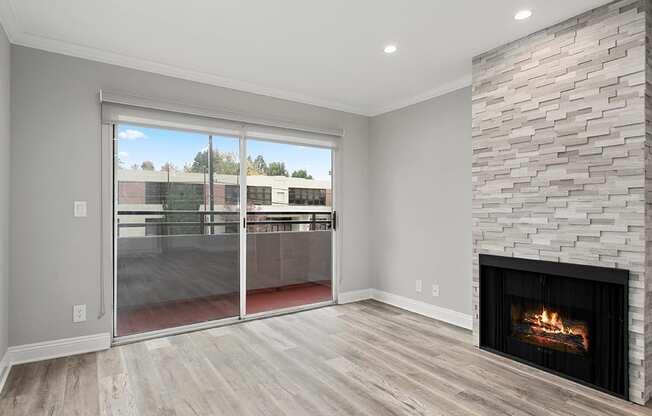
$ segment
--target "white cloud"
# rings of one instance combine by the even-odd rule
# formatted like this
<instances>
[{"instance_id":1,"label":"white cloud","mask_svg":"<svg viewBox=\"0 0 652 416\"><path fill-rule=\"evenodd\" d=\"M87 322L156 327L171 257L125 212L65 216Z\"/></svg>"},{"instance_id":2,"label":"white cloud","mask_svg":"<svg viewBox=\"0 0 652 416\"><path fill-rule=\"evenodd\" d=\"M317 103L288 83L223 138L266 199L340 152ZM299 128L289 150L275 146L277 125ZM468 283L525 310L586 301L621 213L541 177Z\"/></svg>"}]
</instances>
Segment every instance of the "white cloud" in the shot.
<instances>
[{"instance_id":1,"label":"white cloud","mask_svg":"<svg viewBox=\"0 0 652 416\"><path fill-rule=\"evenodd\" d=\"M128 129L118 133L118 139L129 140L142 139L147 137L142 131L130 129Z\"/></svg>"},{"instance_id":2,"label":"white cloud","mask_svg":"<svg viewBox=\"0 0 652 416\"><path fill-rule=\"evenodd\" d=\"M122 151L124 152L119 152L118 155L121 159L127 159L129 156L129 154L130 153Z\"/></svg>"}]
</instances>

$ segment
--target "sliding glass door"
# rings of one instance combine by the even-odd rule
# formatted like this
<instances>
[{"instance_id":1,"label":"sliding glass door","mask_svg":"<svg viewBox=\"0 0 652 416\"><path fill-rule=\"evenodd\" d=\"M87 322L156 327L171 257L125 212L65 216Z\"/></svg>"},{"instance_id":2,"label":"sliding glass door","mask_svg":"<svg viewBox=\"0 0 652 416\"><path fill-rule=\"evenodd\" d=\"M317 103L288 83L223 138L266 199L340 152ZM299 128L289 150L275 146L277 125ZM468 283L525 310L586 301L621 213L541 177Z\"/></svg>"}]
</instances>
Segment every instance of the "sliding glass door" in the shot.
<instances>
[{"instance_id":1,"label":"sliding glass door","mask_svg":"<svg viewBox=\"0 0 652 416\"><path fill-rule=\"evenodd\" d=\"M254 314L332 300L332 162L331 150L255 140L247 140L247 169L246 310L247 314Z\"/></svg>"},{"instance_id":2,"label":"sliding glass door","mask_svg":"<svg viewBox=\"0 0 652 416\"><path fill-rule=\"evenodd\" d=\"M240 315L240 232L239 222L240 201L238 192L240 167L239 156L239 138L200 134L127 125L119 125L115 149L115 179L116 267L115 332L117 337L159 330Z\"/></svg>"},{"instance_id":3,"label":"sliding glass door","mask_svg":"<svg viewBox=\"0 0 652 416\"><path fill-rule=\"evenodd\" d=\"M239 319L333 300L333 214L332 153L330 149L248 139L243 134L210 134L119 124L114 127L114 170L115 336L123 337L231 318Z\"/></svg>"}]
</instances>

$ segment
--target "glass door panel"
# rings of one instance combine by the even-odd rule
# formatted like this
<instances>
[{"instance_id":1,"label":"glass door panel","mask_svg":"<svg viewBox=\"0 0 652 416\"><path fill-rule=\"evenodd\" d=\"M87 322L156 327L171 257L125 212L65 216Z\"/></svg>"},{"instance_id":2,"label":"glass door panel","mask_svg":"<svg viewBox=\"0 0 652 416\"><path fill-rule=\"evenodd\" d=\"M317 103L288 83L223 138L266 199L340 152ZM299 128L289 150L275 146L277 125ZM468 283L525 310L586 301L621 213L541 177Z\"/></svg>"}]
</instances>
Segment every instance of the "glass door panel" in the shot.
<instances>
[{"instance_id":1,"label":"glass door panel","mask_svg":"<svg viewBox=\"0 0 652 416\"><path fill-rule=\"evenodd\" d=\"M253 140L247 140L247 196L246 233L246 314L253 314L318 303L332 300L332 150Z\"/></svg>"},{"instance_id":2,"label":"glass door panel","mask_svg":"<svg viewBox=\"0 0 652 416\"><path fill-rule=\"evenodd\" d=\"M240 312L240 210L239 183L240 177L239 138L217 136L128 125L118 125L116 134L115 159L116 282L116 311L115 336L123 336L229 317L237 317Z\"/></svg>"}]
</instances>

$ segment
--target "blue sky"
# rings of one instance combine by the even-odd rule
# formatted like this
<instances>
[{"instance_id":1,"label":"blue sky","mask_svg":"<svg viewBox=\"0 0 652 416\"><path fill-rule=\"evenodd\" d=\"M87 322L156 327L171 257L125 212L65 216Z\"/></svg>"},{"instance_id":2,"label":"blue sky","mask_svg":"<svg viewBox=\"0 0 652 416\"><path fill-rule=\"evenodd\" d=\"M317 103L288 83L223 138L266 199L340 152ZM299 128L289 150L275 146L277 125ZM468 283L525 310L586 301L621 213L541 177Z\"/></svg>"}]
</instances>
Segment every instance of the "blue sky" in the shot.
<instances>
[{"instance_id":1,"label":"blue sky","mask_svg":"<svg viewBox=\"0 0 652 416\"><path fill-rule=\"evenodd\" d=\"M150 128L131 125L120 125L118 131L118 153L125 169L135 164L139 165L146 160L152 161L158 170L167 160L180 169L186 164L191 164L196 154L206 148L208 144L208 135ZM327 149L315 148L252 140L248 140L246 149L253 160L258 155L262 155L267 163L278 161L285 162L286 168L290 174L295 170L306 169L315 179L330 180L329 173L331 166L331 151ZM221 152L227 152L237 155L239 151L238 140L233 138L213 136L213 147Z\"/></svg>"}]
</instances>

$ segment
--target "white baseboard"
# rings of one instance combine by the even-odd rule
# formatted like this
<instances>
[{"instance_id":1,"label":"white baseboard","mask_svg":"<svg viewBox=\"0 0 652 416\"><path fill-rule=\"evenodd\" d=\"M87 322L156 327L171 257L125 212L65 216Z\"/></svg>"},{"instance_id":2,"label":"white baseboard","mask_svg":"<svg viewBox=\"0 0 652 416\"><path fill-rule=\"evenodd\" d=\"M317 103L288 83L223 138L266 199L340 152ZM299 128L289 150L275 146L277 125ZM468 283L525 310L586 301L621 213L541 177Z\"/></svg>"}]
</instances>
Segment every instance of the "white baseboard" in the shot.
<instances>
[{"instance_id":1,"label":"white baseboard","mask_svg":"<svg viewBox=\"0 0 652 416\"><path fill-rule=\"evenodd\" d=\"M472 316L449 309L437 306L398 295L374 289L373 292L373 299L406 310L457 326L466 329L471 330L473 325Z\"/></svg>"},{"instance_id":2,"label":"white baseboard","mask_svg":"<svg viewBox=\"0 0 652 416\"><path fill-rule=\"evenodd\" d=\"M338 303L342 304L355 302L368 299L372 299L403 309L441 321L466 329L471 330L473 323L471 315L466 314L405 297L376 289L364 289L348 292L340 293L338 299Z\"/></svg>"},{"instance_id":3,"label":"white baseboard","mask_svg":"<svg viewBox=\"0 0 652 416\"><path fill-rule=\"evenodd\" d=\"M104 350L109 349L111 345L111 337L110 332L92 335L9 347L6 353L0 362L0 391L6 380L10 367L14 365ZM472 316L466 314L375 289L365 289L340 293L338 299L339 303L349 303L368 299L372 299L466 329L472 329Z\"/></svg>"},{"instance_id":4,"label":"white baseboard","mask_svg":"<svg viewBox=\"0 0 652 416\"><path fill-rule=\"evenodd\" d=\"M373 289L361 289L363 290L358 290L340 293L339 292L338 299L338 303L343 304L361 301L364 300L373 298Z\"/></svg>"},{"instance_id":5,"label":"white baseboard","mask_svg":"<svg viewBox=\"0 0 652 416\"><path fill-rule=\"evenodd\" d=\"M111 347L111 337L110 333L102 333L93 335L77 337L9 347L7 354L9 363L13 365L39 361L91 352L105 350Z\"/></svg>"},{"instance_id":6,"label":"white baseboard","mask_svg":"<svg viewBox=\"0 0 652 416\"><path fill-rule=\"evenodd\" d=\"M5 353L0 360L0 393L2 393L5 384L10 371L11 367L9 360L9 354L10 353L6 352Z\"/></svg>"}]
</instances>

